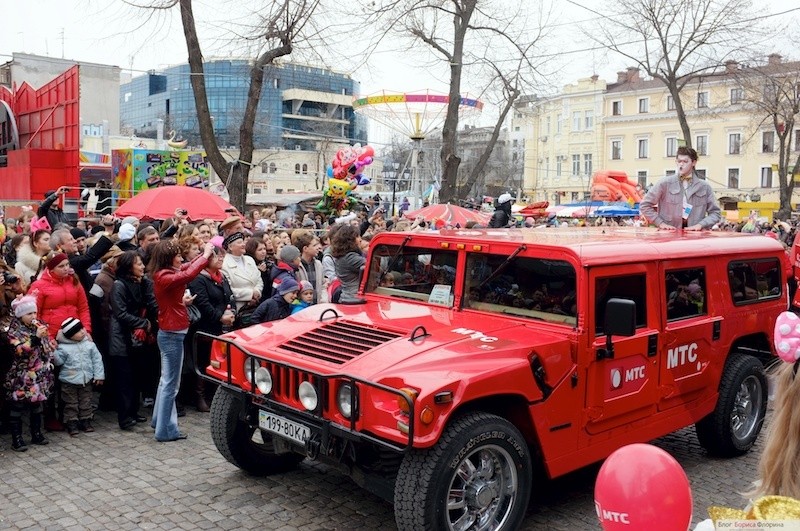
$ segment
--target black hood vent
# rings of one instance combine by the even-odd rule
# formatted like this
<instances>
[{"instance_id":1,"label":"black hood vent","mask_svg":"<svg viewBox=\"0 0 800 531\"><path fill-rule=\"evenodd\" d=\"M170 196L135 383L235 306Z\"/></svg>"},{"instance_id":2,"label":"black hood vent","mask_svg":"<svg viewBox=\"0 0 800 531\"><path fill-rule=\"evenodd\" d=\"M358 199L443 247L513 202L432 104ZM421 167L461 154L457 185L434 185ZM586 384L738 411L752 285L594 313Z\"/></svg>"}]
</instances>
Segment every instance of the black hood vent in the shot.
<instances>
[{"instance_id":1,"label":"black hood vent","mask_svg":"<svg viewBox=\"0 0 800 531\"><path fill-rule=\"evenodd\" d=\"M342 321L337 321L308 332L283 343L279 348L293 353L311 357L336 364L343 364L374 348L401 337L400 333L352 322Z\"/></svg>"}]
</instances>

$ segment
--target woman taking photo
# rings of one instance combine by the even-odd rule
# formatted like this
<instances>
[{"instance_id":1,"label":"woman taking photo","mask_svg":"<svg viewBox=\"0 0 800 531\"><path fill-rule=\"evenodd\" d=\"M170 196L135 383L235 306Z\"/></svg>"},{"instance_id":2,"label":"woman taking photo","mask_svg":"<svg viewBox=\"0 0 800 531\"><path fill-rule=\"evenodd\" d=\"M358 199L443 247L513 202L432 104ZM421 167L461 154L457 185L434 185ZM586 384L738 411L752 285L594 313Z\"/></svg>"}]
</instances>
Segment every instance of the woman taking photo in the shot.
<instances>
[{"instance_id":1,"label":"woman taking photo","mask_svg":"<svg viewBox=\"0 0 800 531\"><path fill-rule=\"evenodd\" d=\"M213 252L213 246L210 242L204 245L203 253L192 261L184 264L177 244L171 241L161 241L154 247L148 267L154 283L155 298L158 304L158 322L159 328L157 340L161 353L161 376L158 387L151 425L155 430L155 440L163 442L185 439L186 435L180 432L178 428L175 400L178 391L184 353L184 339L189 327L189 319L186 305L194 302L194 296L184 294L188 284L207 266L208 260Z\"/></svg>"},{"instance_id":2,"label":"woman taking photo","mask_svg":"<svg viewBox=\"0 0 800 531\"><path fill-rule=\"evenodd\" d=\"M192 331L199 331L218 336L232 327L235 317L235 300L230 285L222 273L222 268L225 252L220 248L216 248L215 253L209 259L206 267L189 285L190 292L195 296L194 305L199 310L200 318L192 327ZM194 374L194 366L191 372L195 379L196 407L199 412L208 412L209 408L206 396L206 381ZM209 363L211 342L203 341L197 341L197 363L201 372ZM192 357L187 357L190 362Z\"/></svg>"},{"instance_id":3,"label":"woman taking photo","mask_svg":"<svg viewBox=\"0 0 800 531\"><path fill-rule=\"evenodd\" d=\"M137 422L143 422L147 419L138 413L139 403L139 392L143 387L142 377L146 374L144 367L146 360L147 338L155 333L157 310L152 281L144 276L145 267L140 255L135 251L127 251L116 258L115 278L111 294L111 304L112 310L109 355L112 361L113 375L117 391L117 404L118 422L121 429L128 430L134 427Z\"/></svg>"}]
</instances>

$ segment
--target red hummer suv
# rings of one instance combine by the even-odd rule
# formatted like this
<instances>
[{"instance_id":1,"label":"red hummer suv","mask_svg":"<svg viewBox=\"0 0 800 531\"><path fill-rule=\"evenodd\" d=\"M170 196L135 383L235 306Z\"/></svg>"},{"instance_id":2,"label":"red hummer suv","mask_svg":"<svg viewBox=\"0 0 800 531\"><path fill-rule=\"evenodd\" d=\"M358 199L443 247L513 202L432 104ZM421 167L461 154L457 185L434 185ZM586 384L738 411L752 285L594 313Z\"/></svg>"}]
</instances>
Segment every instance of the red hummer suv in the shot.
<instances>
[{"instance_id":1,"label":"red hummer suv","mask_svg":"<svg viewBox=\"0 0 800 531\"><path fill-rule=\"evenodd\" d=\"M694 423L700 443L713 454L733 456L749 451L760 432L768 403L764 366L772 362L771 332L776 316L787 307L784 248L776 241L759 236L710 232L684 234L643 229L578 229L467 230L415 233L380 233L372 239L361 286L361 304L317 304L278 322L256 325L217 337L196 337L213 343L206 377L220 385L211 406L211 432L217 448L228 461L253 475L287 471L306 458L327 462L394 503L397 526L402 530L437 529L516 529L524 518L536 466L552 478L600 460L625 444L648 441Z\"/></svg>"}]
</instances>

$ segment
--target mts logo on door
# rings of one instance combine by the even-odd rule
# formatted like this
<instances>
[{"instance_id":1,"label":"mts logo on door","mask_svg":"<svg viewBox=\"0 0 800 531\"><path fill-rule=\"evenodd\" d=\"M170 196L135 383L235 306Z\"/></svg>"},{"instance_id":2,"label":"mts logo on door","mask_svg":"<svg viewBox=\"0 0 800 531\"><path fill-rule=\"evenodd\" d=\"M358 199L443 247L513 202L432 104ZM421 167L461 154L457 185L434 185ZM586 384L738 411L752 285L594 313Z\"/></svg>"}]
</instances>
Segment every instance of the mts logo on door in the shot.
<instances>
[{"instance_id":1,"label":"mts logo on door","mask_svg":"<svg viewBox=\"0 0 800 531\"><path fill-rule=\"evenodd\" d=\"M668 349L667 360L667 369L671 369L690 363L695 363L697 360L697 343L692 343L687 345L683 345L673 348Z\"/></svg>"},{"instance_id":2,"label":"mts logo on door","mask_svg":"<svg viewBox=\"0 0 800 531\"><path fill-rule=\"evenodd\" d=\"M645 357L641 355L635 355L608 361L606 370L607 378L605 389L605 399L612 399L627 394L639 391L646 383L648 379L648 364Z\"/></svg>"}]
</instances>

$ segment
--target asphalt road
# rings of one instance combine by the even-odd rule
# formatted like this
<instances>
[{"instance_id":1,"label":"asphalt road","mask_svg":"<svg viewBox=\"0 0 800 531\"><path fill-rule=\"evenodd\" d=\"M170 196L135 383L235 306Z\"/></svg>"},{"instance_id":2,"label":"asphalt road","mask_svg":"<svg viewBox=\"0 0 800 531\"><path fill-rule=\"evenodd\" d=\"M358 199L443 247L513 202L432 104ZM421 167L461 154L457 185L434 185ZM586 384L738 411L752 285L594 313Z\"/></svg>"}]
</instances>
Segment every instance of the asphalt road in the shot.
<instances>
[{"instance_id":1,"label":"asphalt road","mask_svg":"<svg viewBox=\"0 0 800 531\"><path fill-rule=\"evenodd\" d=\"M269 478L250 478L225 461L214 448L208 428L208 415L190 411L180 424L189 434L188 440L165 443L154 442L149 425L137 426L132 433L117 429L114 414L98 412L97 432L72 438L65 433L48 434L52 443L20 453L10 451L10 436L4 434L0 454L0 529L255 529L304 530L395 529L392 505L356 486L349 478L323 465L305 461L297 471ZM697 443L693 429L686 429L653 442L676 457L690 478L694 500L694 522L705 518L708 505L745 506L746 500L738 493L746 489L754 476L760 445L747 455L736 459L710 459ZM593 505L593 487L599 464L552 481L538 483L523 529L534 530L600 530Z\"/></svg>"}]
</instances>

